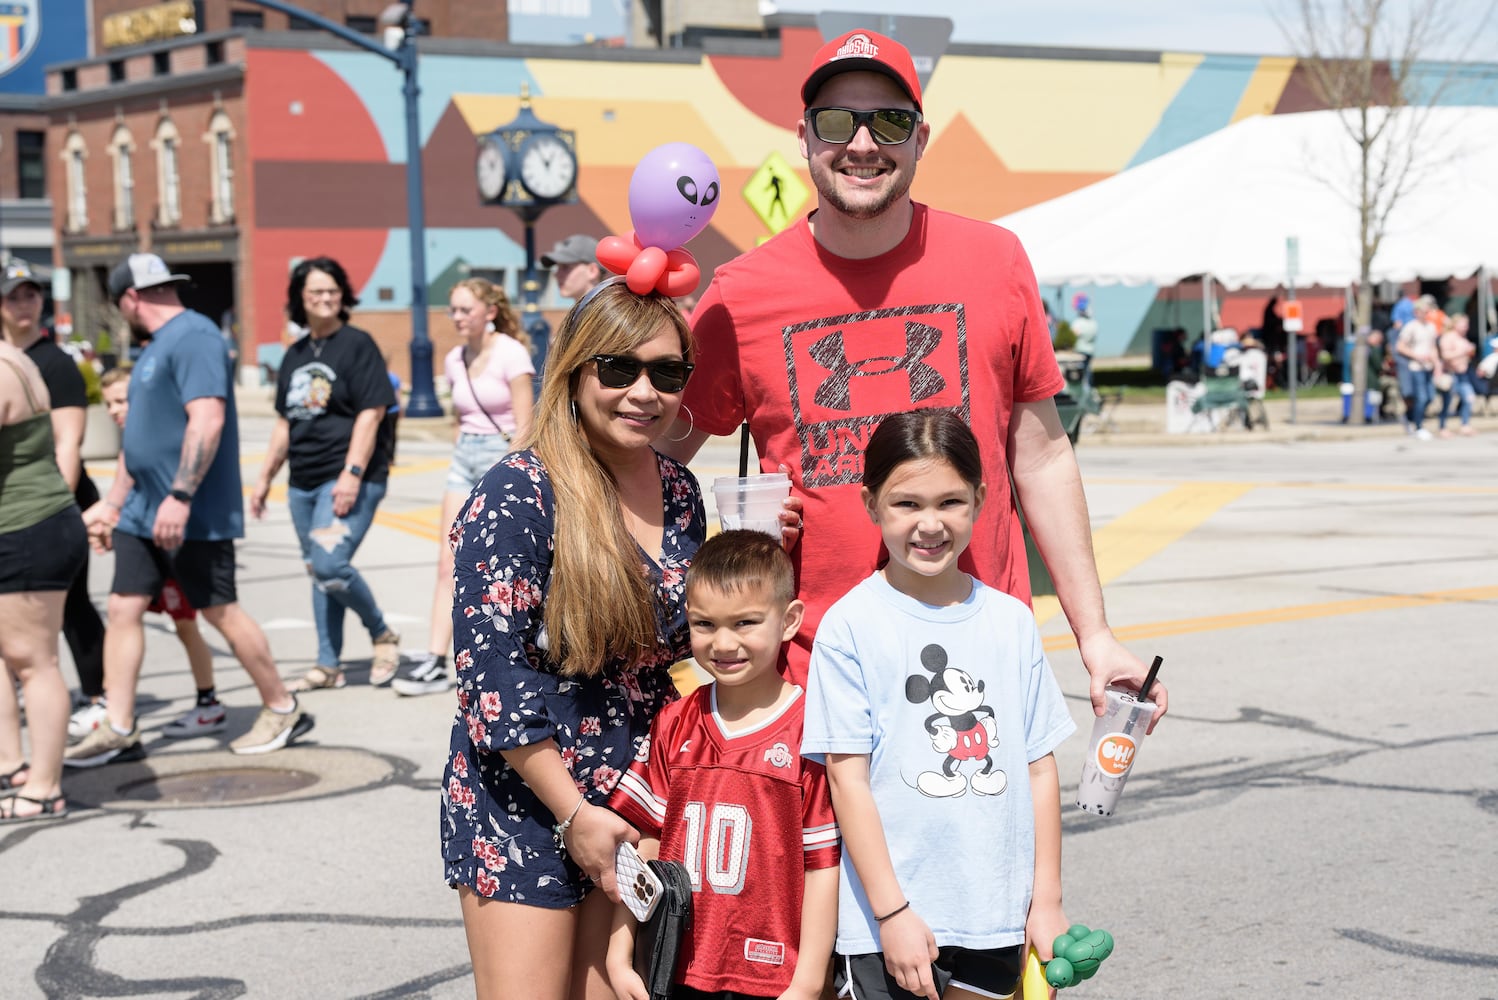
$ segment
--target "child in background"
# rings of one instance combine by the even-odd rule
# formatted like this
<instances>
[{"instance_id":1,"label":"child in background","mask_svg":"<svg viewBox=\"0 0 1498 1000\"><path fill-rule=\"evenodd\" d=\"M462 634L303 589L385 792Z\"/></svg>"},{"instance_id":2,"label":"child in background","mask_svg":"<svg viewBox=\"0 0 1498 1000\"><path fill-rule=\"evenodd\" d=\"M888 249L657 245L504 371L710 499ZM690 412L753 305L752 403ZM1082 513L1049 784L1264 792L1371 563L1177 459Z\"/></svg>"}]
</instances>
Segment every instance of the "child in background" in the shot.
<instances>
[{"instance_id":1,"label":"child in background","mask_svg":"<svg viewBox=\"0 0 1498 1000\"><path fill-rule=\"evenodd\" d=\"M1018 989L1027 937L1046 960L1054 938L1068 928L1061 900L1059 782L1052 752L1075 728L1045 656L1032 612L1026 605L978 581L959 567L986 493L979 449L970 429L950 411L923 410L890 416L872 434L864 455L863 500L889 554L888 563L832 606L818 628L810 664L803 755L824 762L845 847L834 971L836 990L864 1000L969 996L1008 997Z\"/></svg>"},{"instance_id":2,"label":"child in background","mask_svg":"<svg viewBox=\"0 0 1498 1000\"><path fill-rule=\"evenodd\" d=\"M727 995L817 1000L825 983L836 921L838 838L823 767L801 758L804 691L783 677L782 645L798 631L804 607L795 596L792 563L777 541L760 532L737 530L716 535L698 550L686 575L685 592L693 657L715 680L661 711L639 755L614 792L610 806L641 831L640 855L685 862L693 887L693 919L677 970L673 1000L700 1000ZM618 907L606 965L610 983L621 1000L647 1000L644 983L632 967L636 921L622 905Z\"/></svg>"},{"instance_id":3,"label":"child in background","mask_svg":"<svg viewBox=\"0 0 1498 1000\"><path fill-rule=\"evenodd\" d=\"M178 638L186 653L197 693L196 703L192 709L163 727L162 735L172 738L185 738L217 732L225 726L226 712L216 696L211 652L197 625L197 612L187 601L175 580L168 578L148 609L152 612L164 612L171 617ZM105 373L101 380L101 389L107 413L123 429L129 408L128 389L130 374L128 369L116 368Z\"/></svg>"}]
</instances>

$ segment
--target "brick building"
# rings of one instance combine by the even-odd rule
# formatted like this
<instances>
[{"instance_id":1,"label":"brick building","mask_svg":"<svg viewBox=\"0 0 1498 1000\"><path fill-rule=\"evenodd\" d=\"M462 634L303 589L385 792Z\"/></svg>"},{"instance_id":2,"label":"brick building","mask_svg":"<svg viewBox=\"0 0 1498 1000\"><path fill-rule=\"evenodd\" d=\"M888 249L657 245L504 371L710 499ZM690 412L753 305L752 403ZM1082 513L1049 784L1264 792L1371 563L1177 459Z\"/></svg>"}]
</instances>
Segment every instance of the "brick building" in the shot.
<instances>
[{"instance_id":1,"label":"brick building","mask_svg":"<svg viewBox=\"0 0 1498 1000\"><path fill-rule=\"evenodd\" d=\"M218 33L140 46L114 57L53 67L48 76L49 147L55 158L49 171L49 190L58 233L57 257L72 273L72 312L76 330L90 339L114 320L104 292L108 268L137 248L154 250L194 278L189 304L231 328L240 321L242 256L248 252L238 222L245 190L238 180L244 165L244 39L236 34Z\"/></svg>"}]
</instances>

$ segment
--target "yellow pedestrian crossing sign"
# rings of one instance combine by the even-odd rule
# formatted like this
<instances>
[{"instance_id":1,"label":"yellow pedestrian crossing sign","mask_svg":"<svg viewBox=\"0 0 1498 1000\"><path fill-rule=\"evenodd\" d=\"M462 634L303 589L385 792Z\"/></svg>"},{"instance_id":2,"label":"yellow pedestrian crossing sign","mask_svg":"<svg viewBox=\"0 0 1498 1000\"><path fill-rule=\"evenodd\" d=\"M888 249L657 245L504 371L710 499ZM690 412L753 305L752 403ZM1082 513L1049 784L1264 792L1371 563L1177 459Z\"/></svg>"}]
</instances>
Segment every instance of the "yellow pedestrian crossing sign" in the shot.
<instances>
[{"instance_id":1,"label":"yellow pedestrian crossing sign","mask_svg":"<svg viewBox=\"0 0 1498 1000\"><path fill-rule=\"evenodd\" d=\"M779 152L771 152L756 171L752 174L742 190L744 200L772 233L778 233L797 219L809 195L806 185L784 157Z\"/></svg>"}]
</instances>

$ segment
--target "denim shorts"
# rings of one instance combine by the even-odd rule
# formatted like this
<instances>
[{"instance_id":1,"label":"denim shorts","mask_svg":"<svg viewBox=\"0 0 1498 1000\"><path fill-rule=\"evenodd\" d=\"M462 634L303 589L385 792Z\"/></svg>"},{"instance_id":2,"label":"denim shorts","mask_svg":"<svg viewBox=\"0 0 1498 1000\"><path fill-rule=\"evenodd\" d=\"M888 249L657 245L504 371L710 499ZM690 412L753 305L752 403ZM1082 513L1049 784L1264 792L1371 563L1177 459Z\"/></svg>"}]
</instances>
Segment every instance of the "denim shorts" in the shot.
<instances>
[{"instance_id":1,"label":"denim shorts","mask_svg":"<svg viewBox=\"0 0 1498 1000\"><path fill-rule=\"evenodd\" d=\"M446 492L468 495L492 466L510 451L510 439L501 433L480 434L465 432L459 435L452 455L445 486Z\"/></svg>"},{"instance_id":2,"label":"denim shorts","mask_svg":"<svg viewBox=\"0 0 1498 1000\"><path fill-rule=\"evenodd\" d=\"M69 590L84 564L88 553L86 534L77 504L70 503L66 508L29 527L0 534L0 594L43 592L64 592ZM9 677L0 681L9 684Z\"/></svg>"}]
</instances>

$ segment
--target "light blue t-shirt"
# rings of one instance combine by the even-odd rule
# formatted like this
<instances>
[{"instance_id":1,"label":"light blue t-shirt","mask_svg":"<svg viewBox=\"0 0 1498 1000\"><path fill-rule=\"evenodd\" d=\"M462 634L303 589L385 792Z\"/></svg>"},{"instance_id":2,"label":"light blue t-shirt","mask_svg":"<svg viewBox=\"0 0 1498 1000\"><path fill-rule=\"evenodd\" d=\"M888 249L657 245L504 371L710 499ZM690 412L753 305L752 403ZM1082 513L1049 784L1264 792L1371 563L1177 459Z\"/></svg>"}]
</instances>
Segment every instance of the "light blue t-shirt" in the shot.
<instances>
[{"instance_id":1,"label":"light blue t-shirt","mask_svg":"<svg viewBox=\"0 0 1498 1000\"><path fill-rule=\"evenodd\" d=\"M239 460L238 428L229 347L218 326L197 311L185 310L160 327L132 369L128 391L129 409L122 440L126 468L135 483L122 509L117 530L148 539L152 534L158 506L170 491L180 464L187 421L186 403L199 398L217 398L225 400L225 421L216 455L191 504L184 538L196 541L232 539L243 537L243 502Z\"/></svg>"},{"instance_id":2,"label":"light blue t-shirt","mask_svg":"<svg viewBox=\"0 0 1498 1000\"><path fill-rule=\"evenodd\" d=\"M950 608L925 605L897 591L876 572L831 607L818 627L811 657L802 752L808 758L825 762L826 754L870 754L870 780L896 875L912 907L929 926L938 945L988 950L1022 944L1034 875L1034 819L1027 765L1051 752L1076 729L1044 653L1032 611L1023 603L974 579L969 599ZM842 863L836 949L845 955L879 952L878 928L847 850Z\"/></svg>"}]
</instances>

